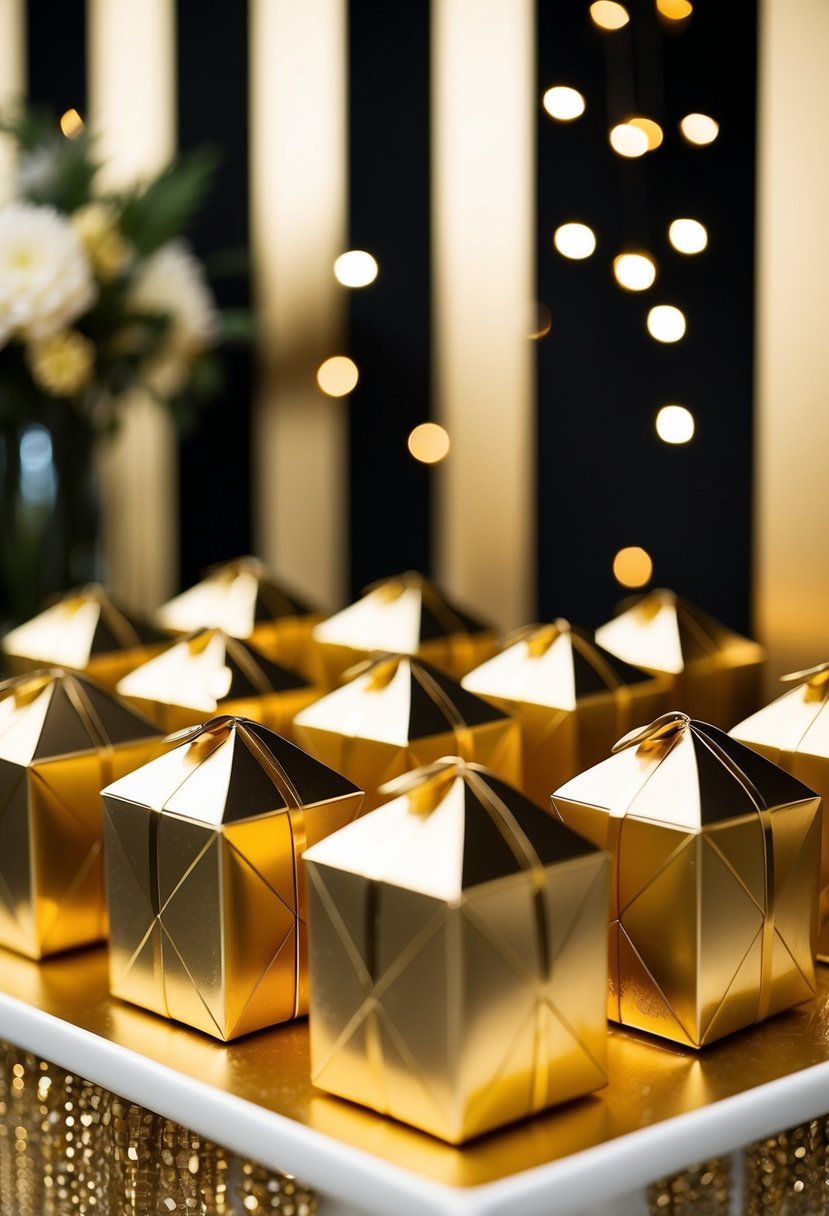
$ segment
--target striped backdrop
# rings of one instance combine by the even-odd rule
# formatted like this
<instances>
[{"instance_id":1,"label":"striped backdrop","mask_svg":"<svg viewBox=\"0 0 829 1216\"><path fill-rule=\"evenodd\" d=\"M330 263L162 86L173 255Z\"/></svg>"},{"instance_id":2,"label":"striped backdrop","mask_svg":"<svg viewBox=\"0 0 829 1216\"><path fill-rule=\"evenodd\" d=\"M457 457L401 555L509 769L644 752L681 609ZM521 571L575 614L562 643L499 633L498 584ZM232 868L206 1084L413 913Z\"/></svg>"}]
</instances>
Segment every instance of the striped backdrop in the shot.
<instances>
[{"instance_id":1,"label":"striped backdrop","mask_svg":"<svg viewBox=\"0 0 829 1216\"><path fill-rule=\"evenodd\" d=\"M756 6L698 3L681 31L657 20L651 0L631 0L632 25L612 36L597 31L582 0L248 0L0 0L0 98L21 93L59 113L74 105L99 128L112 179L152 170L174 150L209 141L223 149L222 173L192 236L199 254L250 246L252 279L218 281L222 304L257 306L261 333L257 356L233 352L221 401L206 414L200 432L179 444L138 401L127 434L105 470L114 589L146 609L213 562L253 549L299 591L332 608L378 577L405 568L423 568L504 627L558 614L595 626L625 593L612 576L613 556L624 545L642 545L654 559L654 582L676 588L737 628L751 628L754 545L759 575L756 615L768 633L781 628L792 608L774 576L787 548L778 526L757 537L767 485L776 489L775 524L786 498L780 483L815 447L806 434L782 471L767 444L792 388L774 355L779 277L759 296L761 425L754 426ZM763 55L761 187L769 194L776 179L769 166L785 141L778 110L789 103L779 75L824 26L814 0L786 0L788 44ZM654 115L664 126L665 144L641 160L625 161L609 150L607 127L632 108ZM659 264L656 285L643 296L621 292L612 279L612 257L629 245L645 246ZM413 461L405 443L412 427L428 418L446 425L452 445L448 459L434 468ZM373 252L381 269L374 286L348 292L332 276L333 258L352 246ZM351 354L361 377L350 398L328 398L316 386L316 369L329 354ZM682 448L661 443L654 430L655 410L665 403L684 403L696 416L697 436ZM649 338L643 318L652 303L675 303L687 313L687 337L670 347ZM596 230L597 252L585 262L564 260L552 248L553 229L574 218ZM709 249L696 259L680 256L667 244L667 223L680 215L696 216L709 228ZM553 123L540 106L544 89L556 82L574 84L588 99L583 119ZM682 141L677 120L692 109L717 116L721 136L707 149ZM779 218L805 205L800 195L775 196L774 231L767 222L761 194L759 241L780 241ZM537 301L550 310L551 332L537 341L527 336ZM765 0L763 22L782 22L783 0ZM810 499L809 518L827 504L825 494ZM816 369L827 343L814 336ZM823 593L809 582L798 602ZM799 649L790 629L786 657Z\"/></svg>"}]
</instances>

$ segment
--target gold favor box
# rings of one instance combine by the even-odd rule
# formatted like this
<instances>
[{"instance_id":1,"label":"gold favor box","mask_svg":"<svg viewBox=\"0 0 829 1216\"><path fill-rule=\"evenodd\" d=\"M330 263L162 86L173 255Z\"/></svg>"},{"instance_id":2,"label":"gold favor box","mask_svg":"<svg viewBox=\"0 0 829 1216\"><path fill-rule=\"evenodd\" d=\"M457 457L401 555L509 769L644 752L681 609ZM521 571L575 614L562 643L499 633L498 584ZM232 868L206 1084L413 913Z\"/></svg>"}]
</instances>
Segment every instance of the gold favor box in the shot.
<instances>
[{"instance_id":1,"label":"gold favor box","mask_svg":"<svg viewBox=\"0 0 829 1216\"><path fill-rule=\"evenodd\" d=\"M19 676L0 684L0 944L35 959L105 938L107 923L103 884L100 790L104 784L121 777L159 752L160 739L157 727L89 679L56 668Z\"/></svg>"},{"instance_id":2,"label":"gold favor box","mask_svg":"<svg viewBox=\"0 0 829 1216\"><path fill-rule=\"evenodd\" d=\"M422 575L415 571L387 579L367 589L362 598L314 627L312 635L324 667L328 684L333 687L347 669L379 652L397 653L418 657L458 679L495 652L498 638L492 629L463 612Z\"/></svg>"},{"instance_id":3,"label":"gold favor box","mask_svg":"<svg viewBox=\"0 0 829 1216\"><path fill-rule=\"evenodd\" d=\"M814 950L816 938L821 814L820 798L788 773L714 727L671 712L619 742L615 755L565 784L553 796L553 806L564 823L612 853L614 860L610 921L609 1016L616 1021L696 1048L814 997Z\"/></svg>"},{"instance_id":4,"label":"gold favor box","mask_svg":"<svg viewBox=\"0 0 829 1216\"><path fill-rule=\"evenodd\" d=\"M322 691L296 672L288 670L253 647L216 629L202 629L169 645L166 650L123 678L117 686L118 693L157 722L168 733L202 722L218 713L249 717L282 734L290 735L294 715L319 697Z\"/></svg>"},{"instance_id":5,"label":"gold favor box","mask_svg":"<svg viewBox=\"0 0 829 1216\"><path fill-rule=\"evenodd\" d=\"M668 681L632 667L597 647L587 634L559 618L553 623L530 627L497 654L463 678L462 687L489 700L517 718L521 728L523 781L520 788L547 808L551 792L568 779L606 756L615 741L636 723L653 718L664 709Z\"/></svg>"},{"instance_id":6,"label":"gold favor box","mask_svg":"<svg viewBox=\"0 0 829 1216\"><path fill-rule=\"evenodd\" d=\"M829 963L829 715L826 710L829 693L829 663L823 663L809 670L782 677L787 681L799 681L798 686L737 725L730 732L732 737L747 745L777 764L820 794L823 800L823 830L821 848L821 878L820 882L817 957Z\"/></svg>"},{"instance_id":7,"label":"gold favor box","mask_svg":"<svg viewBox=\"0 0 829 1216\"><path fill-rule=\"evenodd\" d=\"M306 853L311 939L310 1067L314 1084L455 1143L597 1089L606 1083L606 924L610 859L485 769L450 758L394 782L401 795Z\"/></svg>"},{"instance_id":8,"label":"gold favor box","mask_svg":"<svg viewBox=\"0 0 829 1216\"><path fill-rule=\"evenodd\" d=\"M110 977L112 994L226 1041L307 1011L305 880L300 861L305 848L352 820L362 804L362 791L262 725L234 717L218 717L187 732L179 746L103 790L105 855L110 921Z\"/></svg>"},{"instance_id":9,"label":"gold favor box","mask_svg":"<svg viewBox=\"0 0 829 1216\"><path fill-rule=\"evenodd\" d=\"M344 773L365 791L367 809L380 802L379 787L394 777L452 753L487 766L508 781L519 785L521 774L521 745L519 724L490 703L476 697L440 671L409 657L383 656L370 663L350 681L297 714L294 723L295 739L317 758Z\"/></svg>"},{"instance_id":10,"label":"gold favor box","mask_svg":"<svg viewBox=\"0 0 829 1216\"><path fill-rule=\"evenodd\" d=\"M654 590L624 604L618 616L595 631L596 642L603 648L626 662L669 680L669 701L691 717L710 722L727 729L757 708L765 653L759 644L735 633L671 591Z\"/></svg>"},{"instance_id":11,"label":"gold favor box","mask_svg":"<svg viewBox=\"0 0 829 1216\"><path fill-rule=\"evenodd\" d=\"M161 606L154 614L158 623L169 632L188 633L204 628L217 628L232 637L248 640L267 656L317 679L310 640L312 627L323 618L303 601L287 591L268 576L262 563L254 557L247 556L210 568L203 580Z\"/></svg>"},{"instance_id":12,"label":"gold favor box","mask_svg":"<svg viewBox=\"0 0 829 1216\"><path fill-rule=\"evenodd\" d=\"M68 592L35 617L7 633L2 640L6 663L11 672L19 673L55 665L83 672L112 691L123 676L162 650L169 640L163 633L127 614L111 600L104 588L91 584Z\"/></svg>"}]
</instances>

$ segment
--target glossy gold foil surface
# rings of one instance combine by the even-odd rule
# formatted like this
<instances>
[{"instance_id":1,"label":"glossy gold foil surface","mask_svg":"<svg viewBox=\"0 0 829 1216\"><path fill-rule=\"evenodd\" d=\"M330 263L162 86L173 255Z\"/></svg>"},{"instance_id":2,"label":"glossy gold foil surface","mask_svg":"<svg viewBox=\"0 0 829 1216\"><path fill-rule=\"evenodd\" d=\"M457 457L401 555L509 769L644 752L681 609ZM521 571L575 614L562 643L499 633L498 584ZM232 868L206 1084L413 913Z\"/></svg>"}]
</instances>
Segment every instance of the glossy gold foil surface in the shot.
<instances>
[{"instance_id":1,"label":"glossy gold foil surface","mask_svg":"<svg viewBox=\"0 0 829 1216\"><path fill-rule=\"evenodd\" d=\"M306 853L311 923L311 1076L315 1085L456 1143L599 1088L606 1083L605 967L609 857L560 825L528 799L482 768L451 758L394 782L401 795Z\"/></svg>"},{"instance_id":2,"label":"glossy gold foil surface","mask_svg":"<svg viewBox=\"0 0 829 1216\"><path fill-rule=\"evenodd\" d=\"M11 672L23 672L54 665L83 672L112 691L123 676L159 652L167 642L161 632L127 614L111 600L104 588L91 584L68 592L38 615L6 634L2 641L6 664Z\"/></svg>"},{"instance_id":3,"label":"glossy gold foil surface","mask_svg":"<svg viewBox=\"0 0 829 1216\"><path fill-rule=\"evenodd\" d=\"M152 723L86 677L51 669L13 678L0 685L0 943L35 959L102 939L107 928L103 883L100 791L103 785L129 772L159 751L159 733Z\"/></svg>"},{"instance_id":4,"label":"glossy gold foil surface","mask_svg":"<svg viewBox=\"0 0 829 1216\"><path fill-rule=\"evenodd\" d=\"M697 1048L813 997L815 991L814 950L816 941L821 813L820 798L791 775L717 729L673 712L619 742L617 754L565 784L553 796L553 806L563 822L614 855L611 895L608 1016L614 1020Z\"/></svg>"},{"instance_id":5,"label":"glossy gold foil surface","mask_svg":"<svg viewBox=\"0 0 829 1216\"><path fill-rule=\"evenodd\" d=\"M458 679L495 652L498 638L492 629L471 617L449 602L441 591L418 572L408 572L371 586L359 600L315 626L312 636L323 664L329 686L335 685L347 669L379 652L385 652L416 656Z\"/></svg>"},{"instance_id":6,"label":"glossy gold foil surface","mask_svg":"<svg viewBox=\"0 0 829 1216\"><path fill-rule=\"evenodd\" d=\"M306 678L268 658L252 645L213 628L199 630L171 644L164 651L123 678L117 686L118 693L157 722L168 733L199 723L219 713L251 718L290 738L294 714L321 696L322 689L309 683Z\"/></svg>"},{"instance_id":7,"label":"glossy gold foil surface","mask_svg":"<svg viewBox=\"0 0 829 1216\"><path fill-rule=\"evenodd\" d=\"M624 661L666 678L669 682L669 703L691 716L727 729L758 707L762 672L765 654L759 644L735 633L671 591L655 590L626 603L617 617L596 630L596 641L602 647Z\"/></svg>"},{"instance_id":8,"label":"glossy gold foil surface","mask_svg":"<svg viewBox=\"0 0 829 1216\"><path fill-rule=\"evenodd\" d=\"M829 963L829 715L826 711L829 694L829 663L823 663L811 670L784 677L786 681L798 681L798 686L738 724L730 732L732 737L749 746L780 766L821 795L823 802L823 830L821 848L821 872L819 902L819 926L817 955L820 960Z\"/></svg>"},{"instance_id":9,"label":"glossy gold foil surface","mask_svg":"<svg viewBox=\"0 0 829 1216\"><path fill-rule=\"evenodd\" d=\"M385 656L368 663L347 683L299 713L293 725L297 741L331 767L338 769L366 791L367 809L380 803L379 787L394 777L452 753L482 764L514 784L521 783L521 744L519 724L497 707L467 691L442 672L409 657Z\"/></svg>"},{"instance_id":10,"label":"glossy gold foil surface","mask_svg":"<svg viewBox=\"0 0 829 1216\"><path fill-rule=\"evenodd\" d=\"M360 808L363 793L342 777L259 724L235 717L219 717L188 732L179 746L104 790L105 855L110 918L110 974L113 994L225 1040L304 1013L307 1006L305 886L300 860L305 848L351 820Z\"/></svg>"},{"instance_id":11,"label":"glossy gold foil surface","mask_svg":"<svg viewBox=\"0 0 829 1216\"><path fill-rule=\"evenodd\" d=\"M627 665L593 644L587 635L560 618L551 624L530 627L499 653L462 678L462 687L495 703L519 721L522 738L522 790L546 808L553 789L606 756L615 741L637 722L653 718L666 707L668 681Z\"/></svg>"}]
</instances>

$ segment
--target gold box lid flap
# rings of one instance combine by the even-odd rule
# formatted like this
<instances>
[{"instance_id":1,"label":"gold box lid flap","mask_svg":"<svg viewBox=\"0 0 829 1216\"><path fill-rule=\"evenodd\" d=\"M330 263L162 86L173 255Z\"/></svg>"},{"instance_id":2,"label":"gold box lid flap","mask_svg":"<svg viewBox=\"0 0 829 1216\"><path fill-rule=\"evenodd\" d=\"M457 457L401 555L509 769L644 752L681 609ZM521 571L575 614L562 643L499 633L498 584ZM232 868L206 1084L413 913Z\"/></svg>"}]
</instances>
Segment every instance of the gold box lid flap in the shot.
<instances>
[{"instance_id":1,"label":"gold box lid flap","mask_svg":"<svg viewBox=\"0 0 829 1216\"><path fill-rule=\"evenodd\" d=\"M404 747L412 740L453 732L460 734L469 727L506 720L508 715L465 689L449 676L418 660L404 656L381 656L362 665L350 681L300 712L295 719L296 724Z\"/></svg>"},{"instance_id":2,"label":"gold box lid flap","mask_svg":"<svg viewBox=\"0 0 829 1216\"><path fill-rule=\"evenodd\" d=\"M284 617L306 616L315 611L303 601L270 578L259 560L253 557L242 557L235 560L210 568L203 580L167 602L156 611L155 618L163 628L177 632L187 632L206 627L218 628L235 637L242 638L250 636L257 624L278 620Z\"/></svg>"},{"instance_id":3,"label":"gold box lid flap","mask_svg":"<svg viewBox=\"0 0 829 1216\"><path fill-rule=\"evenodd\" d=\"M672 591L657 589L625 601L616 617L595 631L596 642L602 647L627 662L649 670L675 674L682 672L689 663L719 655L737 658L742 662L760 662L763 658L762 648L756 643L739 635Z\"/></svg>"},{"instance_id":4,"label":"gold box lid flap","mask_svg":"<svg viewBox=\"0 0 829 1216\"><path fill-rule=\"evenodd\" d=\"M829 662L824 662L810 669L781 677L782 682L799 682L797 686L741 722L730 731L732 737L746 743L762 745L791 753L798 752L822 758L829 758L829 714L825 712L829 699Z\"/></svg>"},{"instance_id":5,"label":"gold box lid flap","mask_svg":"<svg viewBox=\"0 0 829 1216\"><path fill-rule=\"evenodd\" d=\"M48 664L57 664L81 670L97 655L142 647L164 640L165 635L152 626L131 616L113 602L102 586L91 584L67 592L38 615L7 633L1 643L6 654L28 658Z\"/></svg>"},{"instance_id":6,"label":"gold box lid flap","mask_svg":"<svg viewBox=\"0 0 829 1216\"><path fill-rule=\"evenodd\" d=\"M627 815L690 831L771 808L814 799L814 792L776 765L712 725L689 719L684 713L672 712L620 739L612 756L565 783L552 796L554 805L568 803L591 807L616 817Z\"/></svg>"},{"instance_id":7,"label":"gold box lid flap","mask_svg":"<svg viewBox=\"0 0 829 1216\"><path fill-rule=\"evenodd\" d=\"M532 871L601 851L562 824L530 800L480 765L467 763L456 757L448 757L389 782L381 792L401 795L331 835L304 854L307 860L449 901L459 900L463 893L486 882Z\"/></svg>"},{"instance_id":8,"label":"gold box lid flap","mask_svg":"<svg viewBox=\"0 0 829 1216\"><path fill-rule=\"evenodd\" d=\"M125 802L159 812L167 812L214 826L245 820L287 809L304 808L362 793L352 782L267 728L242 717L220 716L170 737L170 742L180 739L179 745L108 786L102 793L106 801Z\"/></svg>"},{"instance_id":9,"label":"gold box lid flap","mask_svg":"<svg viewBox=\"0 0 829 1216\"><path fill-rule=\"evenodd\" d=\"M312 634L316 641L349 647L358 650L415 654L425 642L449 636L487 631L490 627L462 611L419 572L407 572L369 587L361 599L316 625Z\"/></svg>"},{"instance_id":10,"label":"gold box lid flap","mask_svg":"<svg viewBox=\"0 0 829 1216\"><path fill-rule=\"evenodd\" d=\"M0 758L19 764L26 764L54 757L99 750L103 748L158 736L160 732L155 724L87 677L57 669L47 669L12 678L0 684Z\"/></svg>"},{"instance_id":11,"label":"gold box lid flap","mask_svg":"<svg viewBox=\"0 0 829 1216\"><path fill-rule=\"evenodd\" d=\"M172 644L165 650L123 677L116 687L119 694L156 702L183 706L212 715L223 701L268 695L308 687L308 680L273 661L251 646L216 629L208 628L196 631Z\"/></svg>"}]
</instances>

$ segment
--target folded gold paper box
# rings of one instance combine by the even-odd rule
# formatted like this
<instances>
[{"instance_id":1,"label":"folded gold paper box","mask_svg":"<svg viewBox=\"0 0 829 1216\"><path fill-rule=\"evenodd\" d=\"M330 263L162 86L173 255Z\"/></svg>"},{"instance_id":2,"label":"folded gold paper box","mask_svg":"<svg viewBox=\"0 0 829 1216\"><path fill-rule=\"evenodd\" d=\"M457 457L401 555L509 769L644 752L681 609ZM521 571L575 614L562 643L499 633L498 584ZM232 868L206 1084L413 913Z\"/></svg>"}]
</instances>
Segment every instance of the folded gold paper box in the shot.
<instances>
[{"instance_id":1,"label":"folded gold paper box","mask_svg":"<svg viewBox=\"0 0 829 1216\"><path fill-rule=\"evenodd\" d=\"M310 920L311 1015L310 1026L312 1080L318 1087L386 1113L455 1144L606 1084L606 926L610 859L486 770L449 758L394 782L401 795L306 853Z\"/></svg>"},{"instance_id":2,"label":"folded gold paper box","mask_svg":"<svg viewBox=\"0 0 829 1216\"><path fill-rule=\"evenodd\" d=\"M821 810L819 797L788 773L714 727L671 712L620 741L615 755L562 786L553 796L553 806L564 823L612 853L614 860L610 923L609 1016L616 1021L696 1048L811 998L815 994L814 949L816 938Z\"/></svg>"},{"instance_id":3,"label":"folded gold paper box","mask_svg":"<svg viewBox=\"0 0 829 1216\"><path fill-rule=\"evenodd\" d=\"M417 656L458 679L496 651L497 637L493 630L460 610L420 573L410 572L385 580L368 589L361 599L315 626L312 635L325 668L328 683L333 686L347 669L379 652L396 653Z\"/></svg>"},{"instance_id":4,"label":"folded gold paper box","mask_svg":"<svg viewBox=\"0 0 829 1216\"><path fill-rule=\"evenodd\" d=\"M624 605L619 615L596 631L596 642L623 661L668 678L670 702L688 715L727 728L757 708L760 695L760 683L765 655L759 644L735 633L671 591L654 590Z\"/></svg>"},{"instance_id":5,"label":"folded gold paper box","mask_svg":"<svg viewBox=\"0 0 829 1216\"><path fill-rule=\"evenodd\" d=\"M187 732L179 746L104 790L105 857L110 918L110 974L112 994L226 1041L307 1011L305 882L300 860L305 848L352 820L362 804L361 790L260 724L223 715Z\"/></svg>"},{"instance_id":6,"label":"folded gold paper box","mask_svg":"<svg viewBox=\"0 0 829 1216\"><path fill-rule=\"evenodd\" d=\"M312 627L323 618L303 601L287 591L268 576L262 563L254 557L243 557L209 569L203 580L161 606L156 613L156 620L166 631L188 633L203 628L216 628L233 637L248 640L269 656L288 666L312 676L310 638Z\"/></svg>"},{"instance_id":7,"label":"folded gold paper box","mask_svg":"<svg viewBox=\"0 0 829 1216\"><path fill-rule=\"evenodd\" d=\"M55 665L81 671L112 691L124 675L162 650L169 640L161 632L129 615L114 603L102 587L92 584L68 592L37 616L6 634L2 641L7 667L14 673Z\"/></svg>"},{"instance_id":8,"label":"folded gold paper box","mask_svg":"<svg viewBox=\"0 0 829 1216\"><path fill-rule=\"evenodd\" d=\"M102 786L132 770L158 752L160 739L158 728L88 678L58 670L46 670L12 678L0 685L0 944L36 959L104 938L107 926L103 884L100 790Z\"/></svg>"},{"instance_id":9,"label":"folded gold paper box","mask_svg":"<svg viewBox=\"0 0 829 1216\"><path fill-rule=\"evenodd\" d=\"M365 791L367 809L380 802L379 787L392 778L451 753L485 765L506 780L519 785L521 774L520 731L518 723L498 708L468 692L448 676L415 659L387 655L367 664L353 679L296 715L294 729L296 740L325 763L344 773Z\"/></svg>"},{"instance_id":10,"label":"folded gold paper box","mask_svg":"<svg viewBox=\"0 0 829 1216\"><path fill-rule=\"evenodd\" d=\"M170 732L201 722L219 712L253 719L280 733L290 735L294 715L321 695L322 689L309 683L306 678L268 658L251 645L229 636L217 629L202 629L169 645L166 650L123 678L117 686L118 693Z\"/></svg>"},{"instance_id":11,"label":"folded gold paper box","mask_svg":"<svg viewBox=\"0 0 829 1216\"><path fill-rule=\"evenodd\" d=\"M740 723L731 730L731 736L767 757L820 794L823 801L823 830L821 848L821 878L820 882L817 957L829 963L829 715L826 711L829 694L829 663L823 663L813 668L783 677L784 682L798 682L798 686Z\"/></svg>"},{"instance_id":12,"label":"folded gold paper box","mask_svg":"<svg viewBox=\"0 0 829 1216\"><path fill-rule=\"evenodd\" d=\"M547 808L551 792L569 778L605 757L616 740L636 723L653 718L664 709L668 682L632 667L597 647L587 634L559 618L553 623L530 627L497 654L463 678L462 687L489 700L518 719L522 737L522 790Z\"/></svg>"}]
</instances>

